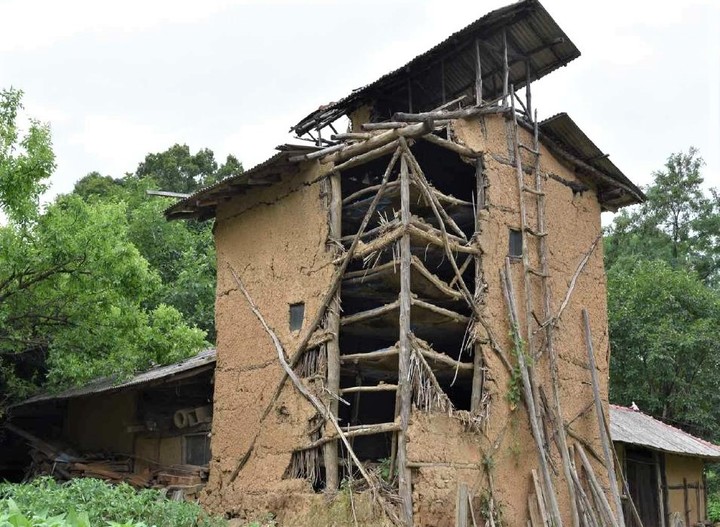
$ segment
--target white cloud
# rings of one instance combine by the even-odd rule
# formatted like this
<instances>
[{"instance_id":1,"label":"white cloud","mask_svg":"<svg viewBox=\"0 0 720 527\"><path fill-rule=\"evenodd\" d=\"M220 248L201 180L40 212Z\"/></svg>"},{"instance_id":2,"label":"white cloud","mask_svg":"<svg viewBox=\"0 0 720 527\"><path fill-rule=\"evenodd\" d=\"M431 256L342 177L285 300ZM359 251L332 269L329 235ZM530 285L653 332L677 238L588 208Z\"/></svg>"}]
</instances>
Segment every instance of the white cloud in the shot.
<instances>
[{"instance_id":1,"label":"white cloud","mask_svg":"<svg viewBox=\"0 0 720 527\"><path fill-rule=\"evenodd\" d=\"M58 41L82 33L131 32L148 29L158 25L172 23L192 23L217 13L237 2L233 0L205 0L201 3L191 0L127 0L121 1L73 0L58 1L52 0L7 0L0 3L0 52L24 50L33 50L49 46Z\"/></svg>"},{"instance_id":2,"label":"white cloud","mask_svg":"<svg viewBox=\"0 0 720 527\"><path fill-rule=\"evenodd\" d=\"M87 156L94 159L97 163L97 168L104 173L118 177L129 171L133 170L135 166L128 166L128 160L141 161L148 152L156 152L165 150L182 136L182 131L167 132L150 125L134 121L123 116L101 115L90 115L85 118L81 130L71 135L68 143L81 147Z\"/></svg>"}]
</instances>

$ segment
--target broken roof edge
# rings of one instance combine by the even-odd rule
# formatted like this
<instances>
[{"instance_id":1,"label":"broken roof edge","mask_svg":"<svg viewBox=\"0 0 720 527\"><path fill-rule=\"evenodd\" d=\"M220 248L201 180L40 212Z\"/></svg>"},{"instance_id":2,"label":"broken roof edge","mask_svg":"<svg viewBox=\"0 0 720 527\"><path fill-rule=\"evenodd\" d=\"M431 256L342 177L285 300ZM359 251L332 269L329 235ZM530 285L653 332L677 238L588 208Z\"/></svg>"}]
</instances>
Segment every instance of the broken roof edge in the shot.
<instances>
[{"instance_id":1,"label":"broken roof edge","mask_svg":"<svg viewBox=\"0 0 720 527\"><path fill-rule=\"evenodd\" d=\"M720 460L720 445L716 445L657 419L642 412L631 408L610 404L609 409L610 433L612 441L644 447L671 454L700 458L708 460Z\"/></svg>"},{"instance_id":2,"label":"broken roof edge","mask_svg":"<svg viewBox=\"0 0 720 527\"><path fill-rule=\"evenodd\" d=\"M67 389L57 393L42 393L31 397L23 401L11 405L8 409L15 409L38 403L63 400L118 391L129 388L161 383L185 377L190 373L197 374L212 368L216 360L216 348L208 348L187 359L168 365L158 366L134 375L130 378L120 382L117 378L109 377L104 377L93 380L83 385Z\"/></svg>"},{"instance_id":3,"label":"broken roof edge","mask_svg":"<svg viewBox=\"0 0 720 527\"><path fill-rule=\"evenodd\" d=\"M267 183L272 183L271 179L276 180L275 174L278 170L298 164L288 161L292 157L320 149L314 146L293 144L284 144L276 147L277 152L268 159L241 173L229 176L209 186L200 189L189 196L173 204L164 210L164 215L168 221L179 219L195 219L203 221L213 217L218 200L240 193L242 188L265 185ZM274 176L265 181L260 180L264 172L270 172Z\"/></svg>"},{"instance_id":4,"label":"broken roof edge","mask_svg":"<svg viewBox=\"0 0 720 527\"><path fill-rule=\"evenodd\" d=\"M601 151L564 111L538 123L540 142L546 146L552 154L572 164L598 183L597 197L604 210L616 211L625 206L641 203L645 200L644 193L607 158L593 160ZM279 180L278 174L289 167L295 168L303 161L289 161L292 157L319 150L320 147L305 145L285 144L275 148L278 152L263 162L240 174L230 176L214 184L199 190L190 196L173 204L164 211L167 220L188 219L206 220L214 217L216 204L243 192L254 185L268 185ZM532 132L532 124L518 119L519 124ZM609 192L602 192L608 187L612 187ZM552 126L555 122L564 126ZM265 179L271 176L273 181Z\"/></svg>"},{"instance_id":5,"label":"broken roof edge","mask_svg":"<svg viewBox=\"0 0 720 527\"><path fill-rule=\"evenodd\" d=\"M629 179L609 158L609 154L604 154L566 112L560 112L538 123L539 135L540 142L546 146L552 152L575 166L578 171L598 180L597 198L605 210L615 212L623 207L644 202L646 198L642 190ZM532 126L529 122L519 121L526 129L532 131ZM615 187L609 191L605 190L607 186Z\"/></svg>"},{"instance_id":6,"label":"broken roof edge","mask_svg":"<svg viewBox=\"0 0 720 527\"><path fill-rule=\"evenodd\" d=\"M526 54L525 61L532 61L532 57L541 51L551 50L554 60L531 71L531 82L539 79L566 65L580 56L581 52L538 0L521 0L486 14L448 37L428 50L416 56L405 64L383 75L371 83L356 89L338 101L327 104L310 113L289 129L298 135L302 135L315 128L325 126L343 115L348 115L365 101L373 98L373 94L382 91L399 82L406 74L410 79L410 72L426 71L473 41L484 41L505 27L517 26L517 34L513 39L512 46L520 48L515 53ZM525 74L518 77L510 71L510 83L518 90L525 86L528 78ZM539 49L532 43L536 41L543 43ZM485 94L490 99L499 94L494 93ZM559 45L563 46L563 50L556 50ZM499 87L493 87L497 93Z\"/></svg>"}]
</instances>

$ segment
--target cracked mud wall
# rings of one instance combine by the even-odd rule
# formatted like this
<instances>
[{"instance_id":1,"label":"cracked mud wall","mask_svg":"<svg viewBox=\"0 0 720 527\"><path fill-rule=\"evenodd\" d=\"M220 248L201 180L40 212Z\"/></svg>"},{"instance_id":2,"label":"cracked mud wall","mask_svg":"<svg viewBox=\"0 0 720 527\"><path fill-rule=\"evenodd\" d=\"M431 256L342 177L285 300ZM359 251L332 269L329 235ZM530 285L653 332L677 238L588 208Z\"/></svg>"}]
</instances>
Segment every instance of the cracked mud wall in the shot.
<instances>
[{"instance_id":1,"label":"cracked mud wall","mask_svg":"<svg viewBox=\"0 0 720 527\"><path fill-rule=\"evenodd\" d=\"M293 450L307 441L308 421L315 413L309 403L287 382L277 403L261 427L260 418L283 374L274 346L237 288L230 271L230 265L236 271L271 328L276 332L288 355L292 355L310 321L314 318L334 271L331 252L326 249L328 222L322 183L325 167L316 163L299 173L284 173L281 181L270 187L254 189L218 206L214 232L217 250L216 326L218 331L210 479L202 502L213 511L248 517L267 511L292 513L294 509L306 507L298 496L313 491L305 480L282 480ZM289 327L289 304L305 302L304 322L301 331L291 331ZM230 482L231 475L257 433L257 440L252 454L234 482Z\"/></svg>"},{"instance_id":2,"label":"cracked mud wall","mask_svg":"<svg viewBox=\"0 0 720 527\"><path fill-rule=\"evenodd\" d=\"M481 497L489 486L482 464L489 462L500 509L507 525L524 525L528 517L527 502L531 489L531 468L537 468L537 455L523 403L514 411L508 399L510 376L500 360L487 346L483 346L488 372L486 386L491 395L490 416L486 435L463 431L461 423L440 415L424 416L413 414L409 447L409 461L435 463L412 471L416 525L453 526L457 482L467 483L472 495ZM601 243L596 248L578 281L570 301L554 334L554 340L558 361L562 415L574 435L581 437L598 455L602 452L597 422L591 403L593 398L580 310L587 307L591 323L602 398L607 403L609 348L606 311L606 287ZM501 116L455 122L455 133L458 140L476 150L484 151L489 209L483 218L480 242L485 251L482 262L487 291L483 309L502 348L510 355L512 349L506 304L503 298L499 272L508 253L508 228L520 228L518 192L515 167L509 164L512 157L507 123ZM544 180L551 305L554 313L559 308L577 266L601 231L600 207L593 189L578 194L553 178ZM541 172L555 174L567 181L580 182L573 169L557 160L545 147L541 147ZM568 493L562 475L562 464L553 445L553 459L558 475L554 478L563 519L570 525ZM512 266L513 282L522 331L525 327L525 302L521 263L518 259ZM542 356L535 365L536 379L551 407L553 401L547 356ZM543 312L539 278L533 278L533 309L539 318ZM536 225L535 197L526 195L527 225ZM539 268L536 239L528 235L528 248L532 266ZM607 473L595 462L595 470L602 484L607 488ZM521 143L532 146L532 136L521 128ZM523 153L523 166L530 167L534 156ZM525 175L526 185L534 187L534 180ZM482 506L480 497L475 504L476 511ZM465 464L476 464L477 468L463 468ZM567 437L571 445L576 439Z\"/></svg>"}]
</instances>

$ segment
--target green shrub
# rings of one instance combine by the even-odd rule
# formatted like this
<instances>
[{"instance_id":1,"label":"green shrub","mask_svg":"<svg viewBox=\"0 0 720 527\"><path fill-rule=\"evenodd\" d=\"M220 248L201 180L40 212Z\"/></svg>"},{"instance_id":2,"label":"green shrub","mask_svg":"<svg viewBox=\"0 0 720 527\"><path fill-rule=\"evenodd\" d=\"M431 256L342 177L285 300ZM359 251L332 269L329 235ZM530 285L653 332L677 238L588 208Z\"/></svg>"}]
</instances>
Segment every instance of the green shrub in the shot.
<instances>
[{"instance_id":1,"label":"green shrub","mask_svg":"<svg viewBox=\"0 0 720 527\"><path fill-rule=\"evenodd\" d=\"M0 527L180 527L224 527L227 523L222 519L208 516L197 504L169 500L160 491L147 489L138 491L126 484L110 485L98 479L80 478L61 484L46 476L25 484L0 484Z\"/></svg>"}]
</instances>

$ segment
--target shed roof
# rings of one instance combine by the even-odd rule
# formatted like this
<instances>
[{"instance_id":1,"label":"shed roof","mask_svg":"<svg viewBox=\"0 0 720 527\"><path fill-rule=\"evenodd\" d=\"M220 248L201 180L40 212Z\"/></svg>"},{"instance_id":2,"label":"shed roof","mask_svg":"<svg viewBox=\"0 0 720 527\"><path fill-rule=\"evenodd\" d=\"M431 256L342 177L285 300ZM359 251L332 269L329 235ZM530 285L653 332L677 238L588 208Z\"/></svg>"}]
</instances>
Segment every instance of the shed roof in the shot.
<instances>
[{"instance_id":1,"label":"shed roof","mask_svg":"<svg viewBox=\"0 0 720 527\"><path fill-rule=\"evenodd\" d=\"M118 391L132 387L165 382L185 377L189 374L193 375L205 370L213 369L216 358L216 350L211 348L203 351L192 357L180 362L168 365L155 367L134 376L122 382L118 382L117 378L106 377L92 381L85 385L68 389L58 393L49 393L39 394L17 404L13 407L25 406L36 403L52 401Z\"/></svg>"},{"instance_id":2,"label":"shed roof","mask_svg":"<svg viewBox=\"0 0 720 527\"><path fill-rule=\"evenodd\" d=\"M379 98L392 99L396 92L408 91L408 83L421 74L424 80L413 93L413 111L428 110L474 89L476 74L476 40L480 48L484 100L491 100L502 94L503 88L502 28L506 30L508 46L509 82L516 90L525 86L528 76L527 65L530 65L530 81L538 79L580 57L581 53L538 0L523 0L490 12L402 66L337 101L321 107L300 120L292 129L300 135L318 127L322 127L353 111L367 101ZM395 108L404 112L408 108Z\"/></svg>"},{"instance_id":3,"label":"shed roof","mask_svg":"<svg viewBox=\"0 0 720 527\"><path fill-rule=\"evenodd\" d=\"M643 193L609 158L583 131L568 114L563 112L548 118L539 123L539 128L542 135L541 139L545 144L554 143L574 158L580 169L597 182L598 186L598 200L607 208L611 210L627 205L644 201L645 197Z\"/></svg>"},{"instance_id":4,"label":"shed roof","mask_svg":"<svg viewBox=\"0 0 720 527\"><path fill-rule=\"evenodd\" d=\"M610 405L610 433L613 441L642 446L661 451L674 454L704 458L710 460L720 460L720 446L715 445L640 412L622 406Z\"/></svg>"}]
</instances>

